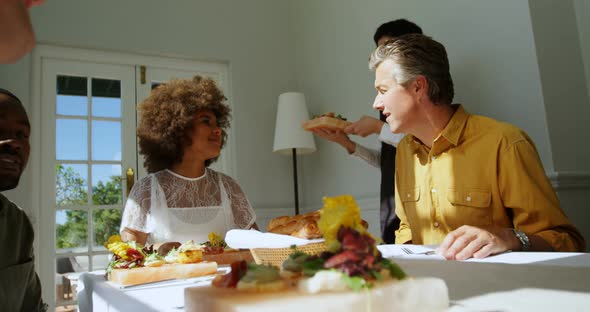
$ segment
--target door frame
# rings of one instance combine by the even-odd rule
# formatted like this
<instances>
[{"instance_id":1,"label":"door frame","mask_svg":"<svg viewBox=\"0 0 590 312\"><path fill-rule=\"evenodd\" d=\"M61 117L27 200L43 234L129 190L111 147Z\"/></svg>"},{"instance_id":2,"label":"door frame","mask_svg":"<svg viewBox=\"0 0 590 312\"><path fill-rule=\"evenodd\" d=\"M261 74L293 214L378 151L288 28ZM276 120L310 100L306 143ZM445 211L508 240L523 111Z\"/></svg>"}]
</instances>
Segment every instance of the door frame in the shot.
<instances>
[{"instance_id":1,"label":"door frame","mask_svg":"<svg viewBox=\"0 0 590 312\"><path fill-rule=\"evenodd\" d=\"M36 252L35 264L42 283L44 300L53 308L54 294L55 290L54 271L49 269L49 258L54 265L53 256L55 246L50 246L52 240L47 238L47 234L55 235L55 233L40 233L41 229L47 230L48 226L41 226L40 223L51 220L55 224L55 215L52 210L53 218L43 220L40 216L51 215L41 211L43 204L42 194L47 193L43 191L44 181L48 179L43 173L42 163L43 146L41 133L47 129L41 129L42 121L42 68L44 59L55 59L116 65L145 66L161 67L170 69L189 70L194 68L195 71L216 73L219 78L219 85L228 99L227 103L233 111L233 101L229 63L216 61L208 62L172 55L149 55L140 53L109 51L68 47L55 45L39 44L32 53L31 72L31 108L30 117L32 126L31 133L31 143L32 151L28 165L32 172L31 199L32 203L31 212L33 216L33 226L35 234L34 248ZM227 174L236 178L235 141L235 131L230 127L228 135L228 141L224 149L225 157L222 166Z\"/></svg>"}]
</instances>

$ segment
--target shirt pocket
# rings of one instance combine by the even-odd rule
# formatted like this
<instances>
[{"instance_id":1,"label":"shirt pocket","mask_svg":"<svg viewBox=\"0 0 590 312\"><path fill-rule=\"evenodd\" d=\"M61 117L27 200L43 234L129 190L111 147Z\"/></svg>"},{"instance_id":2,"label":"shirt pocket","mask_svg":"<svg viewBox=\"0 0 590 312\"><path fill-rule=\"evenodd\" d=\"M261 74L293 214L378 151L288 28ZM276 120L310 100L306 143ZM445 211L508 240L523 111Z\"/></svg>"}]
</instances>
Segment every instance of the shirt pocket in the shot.
<instances>
[{"instance_id":1,"label":"shirt pocket","mask_svg":"<svg viewBox=\"0 0 590 312\"><path fill-rule=\"evenodd\" d=\"M406 188L400 188L400 194L399 192L400 201L402 202L403 208L409 223L413 223L412 220L419 220L418 216L419 212L418 210L418 206L420 199L420 187L408 187Z\"/></svg>"},{"instance_id":2,"label":"shirt pocket","mask_svg":"<svg viewBox=\"0 0 590 312\"><path fill-rule=\"evenodd\" d=\"M492 224L492 212L490 207L491 203L491 192L485 189L469 188L448 188L447 197L448 204L444 209L443 217L451 231L463 225L480 226L488 226Z\"/></svg>"}]
</instances>

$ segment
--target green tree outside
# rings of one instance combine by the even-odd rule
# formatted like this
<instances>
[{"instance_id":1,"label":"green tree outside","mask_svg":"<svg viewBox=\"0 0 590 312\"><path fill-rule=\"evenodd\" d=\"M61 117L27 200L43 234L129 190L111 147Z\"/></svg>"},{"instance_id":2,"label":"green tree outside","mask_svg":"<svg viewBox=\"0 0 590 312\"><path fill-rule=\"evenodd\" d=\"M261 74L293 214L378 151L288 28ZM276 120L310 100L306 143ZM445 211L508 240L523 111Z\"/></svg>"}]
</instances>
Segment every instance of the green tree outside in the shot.
<instances>
[{"instance_id":1,"label":"green tree outside","mask_svg":"<svg viewBox=\"0 0 590 312\"><path fill-rule=\"evenodd\" d=\"M88 195L86 191L86 185L84 179L70 167L67 168L60 164L56 165L56 202L58 206L68 206L73 205L82 206L87 204ZM57 234L56 247L62 249L73 248L88 245L88 228L87 224L88 212L83 210L66 210L66 223L57 226ZM95 237L95 244L101 246L107 241L110 236L118 233L120 225L122 211L119 209L99 209L93 211L93 217ZM109 181L105 183L99 181L96 186L92 186L92 205L114 205L122 203L122 185L120 176L111 176Z\"/></svg>"}]
</instances>

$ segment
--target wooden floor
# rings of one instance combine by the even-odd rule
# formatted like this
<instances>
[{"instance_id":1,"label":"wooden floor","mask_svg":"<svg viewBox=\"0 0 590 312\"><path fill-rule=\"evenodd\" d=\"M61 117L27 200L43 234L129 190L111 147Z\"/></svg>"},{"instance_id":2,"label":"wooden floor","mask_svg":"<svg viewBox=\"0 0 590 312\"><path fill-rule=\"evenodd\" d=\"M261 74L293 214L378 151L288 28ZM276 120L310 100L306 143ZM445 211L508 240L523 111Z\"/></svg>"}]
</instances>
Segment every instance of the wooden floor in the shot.
<instances>
[{"instance_id":1,"label":"wooden floor","mask_svg":"<svg viewBox=\"0 0 590 312\"><path fill-rule=\"evenodd\" d=\"M77 305L69 305L67 306L62 306L56 307L55 312L73 312L77 311Z\"/></svg>"}]
</instances>

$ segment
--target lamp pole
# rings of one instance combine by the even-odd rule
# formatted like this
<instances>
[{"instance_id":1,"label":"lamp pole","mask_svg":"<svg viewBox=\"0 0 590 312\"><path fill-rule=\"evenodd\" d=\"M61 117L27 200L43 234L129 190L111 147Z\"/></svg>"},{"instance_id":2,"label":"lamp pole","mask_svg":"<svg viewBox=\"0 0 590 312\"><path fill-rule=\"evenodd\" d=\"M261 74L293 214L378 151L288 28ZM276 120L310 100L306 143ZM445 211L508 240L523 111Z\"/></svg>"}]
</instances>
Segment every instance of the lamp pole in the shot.
<instances>
[{"instance_id":1,"label":"lamp pole","mask_svg":"<svg viewBox=\"0 0 590 312\"><path fill-rule=\"evenodd\" d=\"M295 214L298 215L299 213L298 189L297 169L297 163L296 148L292 148L293 167L294 185L295 206Z\"/></svg>"}]
</instances>

